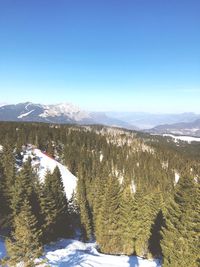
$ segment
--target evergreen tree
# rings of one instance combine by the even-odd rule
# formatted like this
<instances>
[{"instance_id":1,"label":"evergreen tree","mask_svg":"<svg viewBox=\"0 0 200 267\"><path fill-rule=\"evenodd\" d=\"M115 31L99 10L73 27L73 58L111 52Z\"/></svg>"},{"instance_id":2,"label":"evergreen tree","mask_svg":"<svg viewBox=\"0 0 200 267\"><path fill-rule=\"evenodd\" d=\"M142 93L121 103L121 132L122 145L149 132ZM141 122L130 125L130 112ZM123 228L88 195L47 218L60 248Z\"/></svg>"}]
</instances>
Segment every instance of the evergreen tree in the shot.
<instances>
[{"instance_id":1,"label":"evergreen tree","mask_svg":"<svg viewBox=\"0 0 200 267\"><path fill-rule=\"evenodd\" d=\"M9 258L8 262L10 266L16 266L16 263L23 262L25 267L31 267L35 266L34 261L37 258L42 255L42 248L40 240L41 238L41 230L37 230L37 222L36 218L32 213L30 204L28 200L25 200L23 207L18 215L14 219L14 231L10 239L7 239L6 243L7 251Z\"/></svg>"},{"instance_id":2,"label":"evergreen tree","mask_svg":"<svg viewBox=\"0 0 200 267\"><path fill-rule=\"evenodd\" d=\"M49 214L52 214L52 217L49 216L49 220L44 219L48 221L48 225L52 226L51 230L52 234L52 236L57 237L63 237L67 235L68 233L68 210L67 212L68 207L66 195L65 193L61 175L58 167L56 167L53 173L48 173L45 179L44 189L42 198L41 203L42 212L44 216L49 212Z\"/></svg>"},{"instance_id":3,"label":"evergreen tree","mask_svg":"<svg viewBox=\"0 0 200 267\"><path fill-rule=\"evenodd\" d=\"M199 185L195 183L193 178L189 176L180 178L179 182L177 186L175 195L167 209L166 219L166 225L163 229L162 233L163 239L161 243L162 250L163 254L163 266L166 267L172 266L177 267L179 266L184 267L194 267L198 266L199 262L200 239L199 230L200 223L199 216L200 203L199 200L200 199L199 194Z\"/></svg>"},{"instance_id":4,"label":"evergreen tree","mask_svg":"<svg viewBox=\"0 0 200 267\"><path fill-rule=\"evenodd\" d=\"M72 236L75 232L81 228L80 215L80 211L77 198L77 195L74 191L71 198L69 201L68 205L69 223L69 228L70 236Z\"/></svg>"},{"instance_id":5,"label":"evergreen tree","mask_svg":"<svg viewBox=\"0 0 200 267\"><path fill-rule=\"evenodd\" d=\"M11 207L13 211L13 215L15 216L16 215L20 212L24 202L24 198L26 198L31 204L33 212L35 207L37 206L35 202L37 201L37 199L34 191L35 189L34 185L35 185L37 177L35 175L31 166L31 162L29 159L23 166L21 170L16 177L15 183L12 186L12 192Z\"/></svg>"},{"instance_id":6,"label":"evergreen tree","mask_svg":"<svg viewBox=\"0 0 200 267\"><path fill-rule=\"evenodd\" d=\"M46 243L56 239L57 238L56 233L57 229L56 228L56 219L58 215L58 212L56 206L55 200L51 196L45 189L44 185L41 185L40 194L39 193L40 209L40 219L39 224L42 230L43 236L42 234L42 239L43 243ZM47 176L49 175L48 173Z\"/></svg>"},{"instance_id":7,"label":"evergreen tree","mask_svg":"<svg viewBox=\"0 0 200 267\"><path fill-rule=\"evenodd\" d=\"M100 213L98 221L99 220L98 224L99 228L98 231L97 242L100 246L100 248L103 253L116 254L120 254L122 246L121 243L120 220L119 222L120 216L120 188L118 180L116 177L110 176L108 180L107 188L105 193L104 198L101 214Z\"/></svg>"},{"instance_id":8,"label":"evergreen tree","mask_svg":"<svg viewBox=\"0 0 200 267\"><path fill-rule=\"evenodd\" d=\"M147 257L151 257L149 249L149 241L151 237L152 232L152 226L155 222L156 217L163 203L162 198L160 193L151 193L147 195L145 195L142 193L138 192L138 199L137 201L138 205L138 209L136 217L138 228L136 231L136 234L135 251L137 255Z\"/></svg>"},{"instance_id":9,"label":"evergreen tree","mask_svg":"<svg viewBox=\"0 0 200 267\"><path fill-rule=\"evenodd\" d=\"M122 249L122 253L126 254L127 255L132 255L135 251L135 235L137 227L136 214L136 201L135 201L133 193L132 194L131 189L129 183L128 185L125 185L121 196L120 209L120 224Z\"/></svg>"},{"instance_id":10,"label":"evergreen tree","mask_svg":"<svg viewBox=\"0 0 200 267\"><path fill-rule=\"evenodd\" d=\"M79 170L79 175L77 187L78 204L79 206L80 214L81 228L83 240L90 240L92 237L92 227L91 214L88 201L87 199L86 192L85 183L82 175L80 171Z\"/></svg>"},{"instance_id":11,"label":"evergreen tree","mask_svg":"<svg viewBox=\"0 0 200 267\"><path fill-rule=\"evenodd\" d=\"M4 215L5 219L5 227L7 223L9 226L11 212L11 208L10 208L12 196L12 189L15 179L15 160L12 146L10 145L8 140L6 140L4 145L1 159L0 174L0 178L1 204L1 210Z\"/></svg>"}]
</instances>

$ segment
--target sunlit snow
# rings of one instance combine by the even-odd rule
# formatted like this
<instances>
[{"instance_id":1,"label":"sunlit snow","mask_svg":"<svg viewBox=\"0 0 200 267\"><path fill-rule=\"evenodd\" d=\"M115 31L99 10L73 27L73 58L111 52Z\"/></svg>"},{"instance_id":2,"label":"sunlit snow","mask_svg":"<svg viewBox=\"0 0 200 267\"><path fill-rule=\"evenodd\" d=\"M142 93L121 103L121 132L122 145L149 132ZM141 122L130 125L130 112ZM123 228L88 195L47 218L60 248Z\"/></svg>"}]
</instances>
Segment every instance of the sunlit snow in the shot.
<instances>
[{"instance_id":1,"label":"sunlit snow","mask_svg":"<svg viewBox=\"0 0 200 267\"><path fill-rule=\"evenodd\" d=\"M42 151L38 149L34 149L33 152L39 159L40 163L40 168L39 166L38 172L39 178L43 181L47 171L48 170L52 173L57 165L59 169L61 174L67 198L70 199L72 195L76 188L77 180L77 179L67 168L67 167L61 164L60 163L41 152Z\"/></svg>"},{"instance_id":2,"label":"sunlit snow","mask_svg":"<svg viewBox=\"0 0 200 267\"><path fill-rule=\"evenodd\" d=\"M33 112L35 110L32 110L28 112L20 115L16 118L20 118L19 119L27 116Z\"/></svg>"},{"instance_id":3,"label":"sunlit snow","mask_svg":"<svg viewBox=\"0 0 200 267\"><path fill-rule=\"evenodd\" d=\"M33 149L32 145L28 145L28 147L23 155L23 159L24 163L30 156L32 159L32 166L36 168L38 176L42 182L44 181L47 171L53 172L56 167L57 165L59 169L61 174L64 187L68 200L71 198L73 193L76 189L77 182L77 178L68 170L68 168L49 156L38 149L37 148Z\"/></svg>"},{"instance_id":4,"label":"sunlit snow","mask_svg":"<svg viewBox=\"0 0 200 267\"><path fill-rule=\"evenodd\" d=\"M162 267L158 260L147 260L139 257L133 256L127 257L129 256L120 256L108 255L102 254L97 251L95 243L85 243L75 240L64 239L50 246L46 247L45 252L45 257L49 266L54 267L58 266L59 267L89 267L100 267L98 266L107 267ZM42 267L45 265L40 265Z\"/></svg>"},{"instance_id":5,"label":"sunlit snow","mask_svg":"<svg viewBox=\"0 0 200 267\"><path fill-rule=\"evenodd\" d=\"M175 172L175 184L177 184L180 178L180 177L179 173Z\"/></svg>"},{"instance_id":6,"label":"sunlit snow","mask_svg":"<svg viewBox=\"0 0 200 267\"><path fill-rule=\"evenodd\" d=\"M169 137L173 138L176 143L178 140L184 141L189 143L194 142L200 142L200 138L196 137L188 136L177 136L170 134L163 134L163 136Z\"/></svg>"}]
</instances>

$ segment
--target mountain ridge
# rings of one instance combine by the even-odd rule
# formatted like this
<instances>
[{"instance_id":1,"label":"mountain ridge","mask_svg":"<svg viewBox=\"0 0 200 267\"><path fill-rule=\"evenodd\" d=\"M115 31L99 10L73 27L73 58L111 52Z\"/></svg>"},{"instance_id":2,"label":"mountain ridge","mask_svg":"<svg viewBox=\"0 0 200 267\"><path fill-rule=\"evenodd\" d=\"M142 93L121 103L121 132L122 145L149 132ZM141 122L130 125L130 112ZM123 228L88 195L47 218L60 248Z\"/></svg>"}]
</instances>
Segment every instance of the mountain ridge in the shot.
<instances>
[{"instance_id":1,"label":"mountain ridge","mask_svg":"<svg viewBox=\"0 0 200 267\"><path fill-rule=\"evenodd\" d=\"M99 114L98 112L89 112L85 111L74 105L70 103L63 103L52 105L54 104L48 105L37 104L30 102L24 102L26 103L10 104L5 104L0 107L0 121L21 121L53 123L66 124L81 124L79 125L88 124L101 124L109 126L123 127L129 129L133 130L137 129L137 127L115 118L109 117L104 113Z\"/></svg>"}]
</instances>

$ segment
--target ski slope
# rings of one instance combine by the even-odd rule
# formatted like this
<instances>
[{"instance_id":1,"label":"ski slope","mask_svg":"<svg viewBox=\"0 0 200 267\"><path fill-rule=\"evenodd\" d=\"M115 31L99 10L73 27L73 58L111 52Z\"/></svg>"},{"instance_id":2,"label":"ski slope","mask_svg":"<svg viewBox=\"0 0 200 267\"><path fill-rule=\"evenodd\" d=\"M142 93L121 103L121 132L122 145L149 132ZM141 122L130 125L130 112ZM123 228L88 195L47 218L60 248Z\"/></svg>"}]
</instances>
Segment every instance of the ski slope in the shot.
<instances>
[{"instance_id":1,"label":"ski slope","mask_svg":"<svg viewBox=\"0 0 200 267\"><path fill-rule=\"evenodd\" d=\"M129 256L119 256L107 255L99 253L96 249L95 243L84 243L77 240L67 239L63 239L56 243L46 247L45 250L45 259L47 260L47 264L52 267L95 267L101 267L99 266L106 267L162 267L158 260L149 260L143 259L139 257L133 256L127 257ZM44 267L45 265L40 264L39 267Z\"/></svg>"}]
</instances>

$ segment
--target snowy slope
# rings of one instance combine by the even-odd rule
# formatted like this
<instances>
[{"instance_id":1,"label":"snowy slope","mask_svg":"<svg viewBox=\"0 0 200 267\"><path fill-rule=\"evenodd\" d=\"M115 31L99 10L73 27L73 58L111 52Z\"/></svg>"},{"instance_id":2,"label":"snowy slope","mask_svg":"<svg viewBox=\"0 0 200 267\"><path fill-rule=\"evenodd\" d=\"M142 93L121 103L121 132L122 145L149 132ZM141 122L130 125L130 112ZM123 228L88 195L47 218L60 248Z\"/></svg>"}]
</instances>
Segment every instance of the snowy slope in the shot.
<instances>
[{"instance_id":1,"label":"snowy slope","mask_svg":"<svg viewBox=\"0 0 200 267\"><path fill-rule=\"evenodd\" d=\"M30 110L32 111L29 111L18 116L17 118L19 118L19 119L27 116L33 112L35 110Z\"/></svg>"},{"instance_id":2,"label":"snowy slope","mask_svg":"<svg viewBox=\"0 0 200 267\"><path fill-rule=\"evenodd\" d=\"M188 136L177 136L170 134L163 134L163 136L170 137L174 139L174 142L177 142L179 140L184 141L189 143L194 142L200 142L200 138L196 137Z\"/></svg>"},{"instance_id":3,"label":"snowy slope","mask_svg":"<svg viewBox=\"0 0 200 267\"><path fill-rule=\"evenodd\" d=\"M33 152L39 159L40 163L40 166L38 170L38 174L41 180L43 181L46 173L48 169L51 173L52 173L57 165L58 166L61 173L64 186L67 198L70 199L72 195L73 191L75 191L77 182L77 178L67 169L67 167L61 164L55 160L49 157L43 153L38 149L34 149Z\"/></svg>"},{"instance_id":4,"label":"snowy slope","mask_svg":"<svg viewBox=\"0 0 200 267\"><path fill-rule=\"evenodd\" d=\"M104 267L161 267L161 264L159 264L158 260L148 260L133 256L130 257L126 256L118 256L108 255L102 254L97 251L95 247L95 243L85 243L75 240L64 239L50 246L46 247L45 252L45 257L47 260L49 266L54 267L97 267L101 266ZM45 265L40 265L42 267Z\"/></svg>"},{"instance_id":5,"label":"snowy slope","mask_svg":"<svg viewBox=\"0 0 200 267\"><path fill-rule=\"evenodd\" d=\"M80 121L86 119L91 119L91 117L89 113L80 109L80 108L70 103L59 103L61 104L51 105L43 105L44 111L43 113L38 116L43 117L54 117L63 116L61 115L67 116L72 119L76 121Z\"/></svg>"},{"instance_id":6,"label":"snowy slope","mask_svg":"<svg viewBox=\"0 0 200 267\"><path fill-rule=\"evenodd\" d=\"M41 181L43 182L47 171L53 172L56 166L58 166L59 170L60 170L64 187L68 200L71 198L72 194L75 190L76 189L77 179L68 169L68 168L47 155L40 150L35 148L34 150L30 144L28 149L27 148L23 155L23 159L24 163L30 156L33 159L32 162L33 167L36 167L38 175Z\"/></svg>"}]
</instances>

